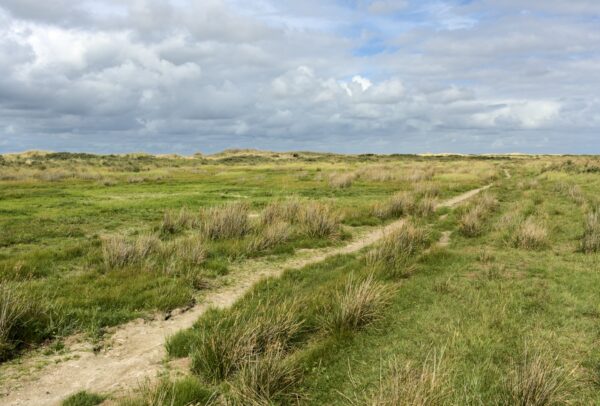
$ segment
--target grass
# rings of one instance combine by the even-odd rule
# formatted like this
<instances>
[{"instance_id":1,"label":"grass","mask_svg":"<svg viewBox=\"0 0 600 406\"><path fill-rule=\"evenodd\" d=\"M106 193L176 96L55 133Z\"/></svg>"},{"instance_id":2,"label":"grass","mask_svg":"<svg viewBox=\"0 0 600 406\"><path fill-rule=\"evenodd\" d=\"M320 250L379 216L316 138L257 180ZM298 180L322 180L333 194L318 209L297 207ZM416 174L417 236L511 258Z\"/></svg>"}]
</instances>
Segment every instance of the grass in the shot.
<instances>
[{"instance_id":1,"label":"grass","mask_svg":"<svg viewBox=\"0 0 600 406\"><path fill-rule=\"evenodd\" d=\"M403 228L361 252L340 256L260 282L231 308L209 311L190 329L168 338L168 356L192 358L192 375L183 381L167 380L138 389L128 404L207 404L213 400L241 404L564 404L599 404L600 356L597 345L598 310L597 300L600 278L594 248L596 226L594 197L600 190L596 157L404 157L268 154L240 151L219 156L187 158L59 156L8 159L2 163L0 187L0 274L2 285L32 306L11 328L7 359L49 339L81 330L99 336L104 328L157 311L182 306L202 297L202 286L219 282L225 272L235 279L237 266L250 257L261 257L257 264L289 258L299 249L332 246L346 233L358 236L400 217L407 217ZM443 208L429 216L436 202L494 181L489 193L458 208ZM474 232L460 232L464 214L479 206ZM354 173L350 187L332 187L329 182L333 173ZM447 247L430 246L443 231L453 232ZM43 179L41 165L63 175ZM433 356L430 348L444 348L444 356ZM102 250L114 243L113 251L106 260ZM101 236L118 236L106 246ZM508 169L512 178L497 175ZM561 182L569 187L556 194ZM543 351L528 346L534 340ZM163 225L167 210L172 217Z\"/></svg>"},{"instance_id":2,"label":"grass","mask_svg":"<svg viewBox=\"0 0 600 406\"><path fill-rule=\"evenodd\" d=\"M81 391L70 396L62 402L62 406L93 406L100 405L107 398L101 395L84 391Z\"/></svg>"},{"instance_id":3,"label":"grass","mask_svg":"<svg viewBox=\"0 0 600 406\"><path fill-rule=\"evenodd\" d=\"M581 250L586 253L594 253L600 251L600 213L597 208L588 212L585 217L584 233L581 240Z\"/></svg>"}]
</instances>

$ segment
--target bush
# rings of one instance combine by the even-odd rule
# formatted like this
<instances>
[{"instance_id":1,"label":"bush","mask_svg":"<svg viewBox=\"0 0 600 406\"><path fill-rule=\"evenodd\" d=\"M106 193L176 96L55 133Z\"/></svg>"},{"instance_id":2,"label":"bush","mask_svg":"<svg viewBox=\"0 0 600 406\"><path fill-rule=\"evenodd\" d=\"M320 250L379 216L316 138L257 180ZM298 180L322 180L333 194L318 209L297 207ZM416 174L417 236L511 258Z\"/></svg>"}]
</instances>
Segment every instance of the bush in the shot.
<instances>
[{"instance_id":1,"label":"bush","mask_svg":"<svg viewBox=\"0 0 600 406\"><path fill-rule=\"evenodd\" d=\"M325 330L336 334L342 334L360 329L378 319L382 314L383 307L389 303L391 292L383 283L374 280L372 274L362 281L356 281L350 277L342 293L338 293L335 298L334 303L331 309L327 309L327 315L324 319L324 326Z\"/></svg>"},{"instance_id":2,"label":"bush","mask_svg":"<svg viewBox=\"0 0 600 406\"><path fill-rule=\"evenodd\" d=\"M587 213L585 221L584 232L581 242L581 250L586 253L592 253L600 251L600 210L597 208Z\"/></svg>"},{"instance_id":3,"label":"bush","mask_svg":"<svg viewBox=\"0 0 600 406\"><path fill-rule=\"evenodd\" d=\"M239 238L247 234L250 230L250 223L248 218L249 208L247 204L243 203L235 203L224 206L209 208L202 211L200 216L201 226L201 230L206 237L213 240Z\"/></svg>"},{"instance_id":4,"label":"bush","mask_svg":"<svg viewBox=\"0 0 600 406\"><path fill-rule=\"evenodd\" d=\"M330 207L318 202L310 202L303 206L299 214L298 222L302 233L309 237L314 238L337 237L340 230L340 220Z\"/></svg>"},{"instance_id":5,"label":"bush","mask_svg":"<svg viewBox=\"0 0 600 406\"><path fill-rule=\"evenodd\" d=\"M547 232L545 227L536 223L530 216L520 225L516 232L514 239L514 245L519 248L526 249L539 249L544 247L547 243Z\"/></svg>"}]
</instances>

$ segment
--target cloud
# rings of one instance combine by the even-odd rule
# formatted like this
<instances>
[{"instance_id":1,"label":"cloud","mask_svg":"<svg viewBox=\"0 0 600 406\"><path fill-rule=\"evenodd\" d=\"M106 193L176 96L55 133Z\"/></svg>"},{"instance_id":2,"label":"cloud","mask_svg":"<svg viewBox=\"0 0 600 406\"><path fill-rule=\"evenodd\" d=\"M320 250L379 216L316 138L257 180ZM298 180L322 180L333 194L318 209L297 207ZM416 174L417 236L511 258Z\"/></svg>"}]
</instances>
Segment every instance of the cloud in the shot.
<instances>
[{"instance_id":1,"label":"cloud","mask_svg":"<svg viewBox=\"0 0 600 406\"><path fill-rule=\"evenodd\" d=\"M561 2L506 1L447 2L369 1L343 2L304 1L174 0L165 3L146 0L105 0L36 2L7 0L0 2L0 151L36 148L113 152L129 150L192 152L199 149L209 151L235 146L281 149L318 149L350 152L499 151L591 152L577 146L592 140L600 125L600 77L596 74L600 58L600 31L593 16L599 11L597 1L573 1L570 10ZM563 133L580 138L581 142L565 142ZM378 52L356 52L374 46Z\"/></svg>"}]
</instances>

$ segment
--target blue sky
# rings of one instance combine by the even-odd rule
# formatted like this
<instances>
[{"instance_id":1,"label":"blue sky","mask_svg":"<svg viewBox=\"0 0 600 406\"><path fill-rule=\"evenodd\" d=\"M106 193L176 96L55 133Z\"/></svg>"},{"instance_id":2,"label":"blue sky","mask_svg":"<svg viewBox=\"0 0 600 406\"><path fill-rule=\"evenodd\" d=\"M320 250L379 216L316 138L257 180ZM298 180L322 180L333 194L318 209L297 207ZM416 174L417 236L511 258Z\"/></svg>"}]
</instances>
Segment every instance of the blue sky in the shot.
<instances>
[{"instance_id":1,"label":"blue sky","mask_svg":"<svg viewBox=\"0 0 600 406\"><path fill-rule=\"evenodd\" d=\"M0 153L32 149L103 152L212 152L233 146L280 150L319 150L343 152L487 152L600 153L600 2L593 0L518 0L426 1L394 0L169 0L55 0L47 3L34 0L0 0Z\"/></svg>"}]
</instances>

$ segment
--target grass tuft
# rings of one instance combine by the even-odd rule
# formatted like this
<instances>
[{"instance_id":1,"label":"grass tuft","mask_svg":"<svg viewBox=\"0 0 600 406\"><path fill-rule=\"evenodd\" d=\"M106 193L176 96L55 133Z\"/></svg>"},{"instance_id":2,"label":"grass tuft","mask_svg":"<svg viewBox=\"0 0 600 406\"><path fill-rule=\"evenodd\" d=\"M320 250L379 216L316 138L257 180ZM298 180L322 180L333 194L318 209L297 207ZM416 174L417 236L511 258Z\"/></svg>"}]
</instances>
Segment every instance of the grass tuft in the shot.
<instances>
[{"instance_id":1,"label":"grass tuft","mask_svg":"<svg viewBox=\"0 0 600 406\"><path fill-rule=\"evenodd\" d=\"M349 279L342 293L338 293L335 298L332 308L327 312L328 314L323 320L325 330L335 334L343 334L358 330L372 323L381 317L385 306L389 303L391 295L390 289L384 284L374 280L373 276L369 275L365 280L359 281L352 278Z\"/></svg>"},{"instance_id":2,"label":"grass tuft","mask_svg":"<svg viewBox=\"0 0 600 406\"><path fill-rule=\"evenodd\" d=\"M18 331L26 321L26 316L30 310L30 306L26 298L16 292L17 290L6 285L0 284L0 361L9 358L15 347L14 339L18 335Z\"/></svg>"},{"instance_id":3,"label":"grass tuft","mask_svg":"<svg viewBox=\"0 0 600 406\"><path fill-rule=\"evenodd\" d=\"M249 211L249 206L244 203L234 203L228 205L203 209L200 216L201 222L201 228L204 235L211 240L238 238L242 237L250 231L251 227L248 217Z\"/></svg>"},{"instance_id":4,"label":"grass tuft","mask_svg":"<svg viewBox=\"0 0 600 406\"><path fill-rule=\"evenodd\" d=\"M62 406L93 406L100 405L107 398L104 396L93 393L91 393L84 391L80 391L70 396L62 402Z\"/></svg>"},{"instance_id":5,"label":"grass tuft","mask_svg":"<svg viewBox=\"0 0 600 406\"><path fill-rule=\"evenodd\" d=\"M303 206L299 214L299 225L302 233L311 238L318 238L337 237L340 232L340 218L328 205L317 202L310 202Z\"/></svg>"},{"instance_id":6,"label":"grass tuft","mask_svg":"<svg viewBox=\"0 0 600 406\"><path fill-rule=\"evenodd\" d=\"M291 235L290 225L283 222L275 222L268 225L257 235L252 238L249 243L248 248L249 252L258 252L265 251L284 243L290 239Z\"/></svg>"},{"instance_id":7,"label":"grass tuft","mask_svg":"<svg viewBox=\"0 0 600 406\"><path fill-rule=\"evenodd\" d=\"M586 253L594 253L600 251L600 209L597 208L587 213L585 220L584 233L581 242L581 250Z\"/></svg>"},{"instance_id":8,"label":"grass tuft","mask_svg":"<svg viewBox=\"0 0 600 406\"><path fill-rule=\"evenodd\" d=\"M535 222L530 216L517 228L514 240L515 247L529 250L540 249L546 246L548 237L547 231L545 227Z\"/></svg>"}]
</instances>

